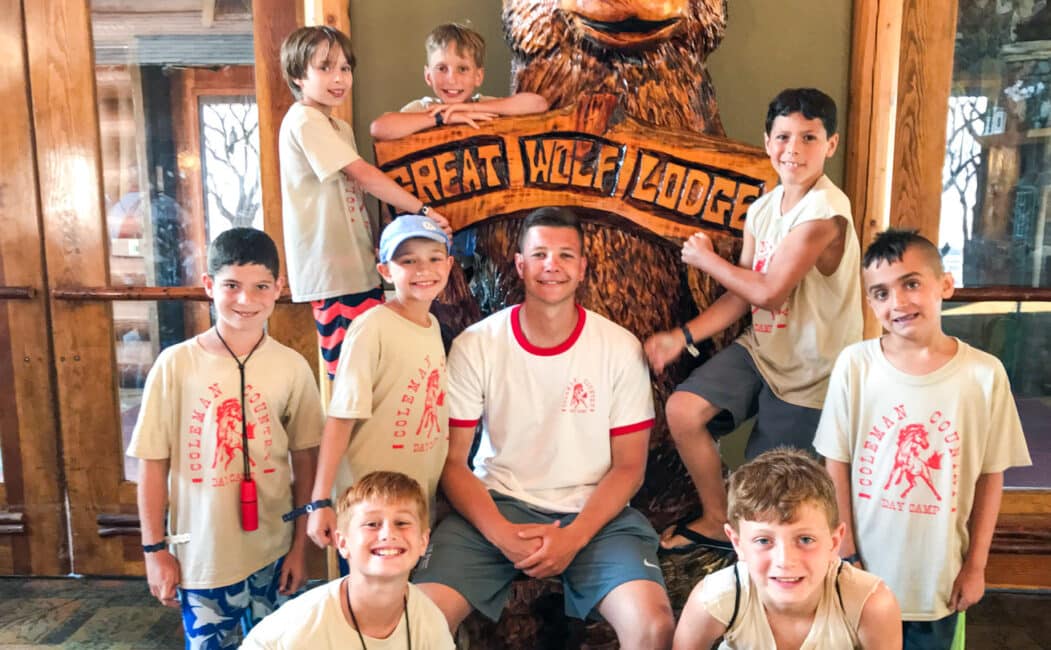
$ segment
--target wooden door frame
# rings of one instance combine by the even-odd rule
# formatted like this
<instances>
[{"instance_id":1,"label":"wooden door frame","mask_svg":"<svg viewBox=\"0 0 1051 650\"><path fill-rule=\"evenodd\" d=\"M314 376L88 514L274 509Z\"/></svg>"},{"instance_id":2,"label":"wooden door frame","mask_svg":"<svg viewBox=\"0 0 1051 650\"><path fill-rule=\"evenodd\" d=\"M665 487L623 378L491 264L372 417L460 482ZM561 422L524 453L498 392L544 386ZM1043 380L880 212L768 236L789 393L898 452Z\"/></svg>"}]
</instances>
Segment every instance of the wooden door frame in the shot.
<instances>
[{"instance_id":1,"label":"wooden door frame","mask_svg":"<svg viewBox=\"0 0 1051 650\"><path fill-rule=\"evenodd\" d=\"M16 192L4 192L5 206L17 206L40 231L26 235L41 251L42 268L32 275L32 264L26 264L26 277L17 283L35 290L40 312L50 309L50 348L36 354L43 366L55 366L32 376L33 385L41 384L55 393L36 391L31 398L47 412L33 415L42 430L40 448L58 465L59 451L68 496L72 561L64 552L65 529L59 527L52 546L60 558L30 566L26 572L41 575L74 572L99 575L141 574L143 569L133 483L123 481L111 299L185 299L201 292L192 288L110 288L101 155L90 10L88 0L44 0L32 3L2 0L13 16L24 7L24 21L6 22L3 29L18 29L20 41L26 43L27 118L11 125L12 133L27 140L0 153L18 152L39 178L20 183L19 192L30 186L38 188L39 206L15 204ZM277 127L292 100L281 76L278 52L282 38L295 28L303 13L293 3L276 0L253 0L257 101L259 105L264 226L283 254L279 176L277 161ZM284 304L277 307L269 325L271 335L302 353L316 367L316 336L309 306ZM60 479L52 481L59 494L41 497L52 505L54 525L64 523ZM48 449L46 413L58 413ZM107 454L119 462L96 464L93 459ZM24 466L41 466L36 458L21 461ZM16 64L17 56L8 56L3 69ZM44 480L33 480L34 488L43 489ZM43 332L37 349L49 342ZM53 377L53 390L44 379ZM14 187L10 174L3 180ZM7 503L0 500L0 515ZM4 558L0 539L0 563Z\"/></svg>"},{"instance_id":2,"label":"wooden door frame","mask_svg":"<svg viewBox=\"0 0 1051 650\"><path fill-rule=\"evenodd\" d=\"M0 185L0 286L0 373L0 445L4 466L4 483L0 483L0 574L56 575L69 572L69 557L64 551L66 535L57 421L54 412L55 396L51 370L51 350L48 335L49 318L43 262L41 213L37 193L37 172L33 152L26 42L21 0L0 0L0 10L8 17L0 25L3 42L18 45L7 50L0 62L0 82L5 88L26 90L9 95L0 107L0 169L4 169Z\"/></svg>"},{"instance_id":3,"label":"wooden door frame","mask_svg":"<svg viewBox=\"0 0 1051 650\"><path fill-rule=\"evenodd\" d=\"M958 0L855 0L848 119L846 190L854 206L856 227L863 246L886 227L914 228L933 241L937 241L940 217L942 173L946 142L946 114L951 87ZM1005 491L986 578L991 586L1034 588L1051 588L1051 490L1010 490ZM1016 287L957 288L954 300L1051 300L1051 290ZM879 326L866 309L866 338L879 335Z\"/></svg>"}]
</instances>

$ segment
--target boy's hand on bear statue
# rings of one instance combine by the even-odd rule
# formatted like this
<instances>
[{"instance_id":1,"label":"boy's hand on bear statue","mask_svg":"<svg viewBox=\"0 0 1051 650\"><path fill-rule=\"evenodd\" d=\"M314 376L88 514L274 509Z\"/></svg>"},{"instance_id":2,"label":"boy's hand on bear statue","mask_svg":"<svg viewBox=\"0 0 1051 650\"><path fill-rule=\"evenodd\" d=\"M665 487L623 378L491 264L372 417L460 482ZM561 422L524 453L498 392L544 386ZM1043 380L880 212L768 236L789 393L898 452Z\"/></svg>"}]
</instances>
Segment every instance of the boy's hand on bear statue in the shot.
<instances>
[{"instance_id":1,"label":"boy's hand on bear statue","mask_svg":"<svg viewBox=\"0 0 1051 650\"><path fill-rule=\"evenodd\" d=\"M706 271L705 264L710 254L714 254L714 247L710 238L702 232L697 232L684 242L681 257L683 262L688 265Z\"/></svg>"},{"instance_id":2,"label":"boy's hand on bear statue","mask_svg":"<svg viewBox=\"0 0 1051 650\"><path fill-rule=\"evenodd\" d=\"M668 364L672 362L680 356L685 346L685 339L680 329L654 333L644 342L644 350L651 366L655 373L661 373Z\"/></svg>"},{"instance_id":3,"label":"boy's hand on bear statue","mask_svg":"<svg viewBox=\"0 0 1051 650\"><path fill-rule=\"evenodd\" d=\"M493 120L499 115L490 111L479 110L476 103L457 103L455 104L439 105L431 108L429 112L431 116L442 115L442 124L467 124L476 129L479 128L478 122L485 122Z\"/></svg>"},{"instance_id":4,"label":"boy's hand on bear statue","mask_svg":"<svg viewBox=\"0 0 1051 650\"><path fill-rule=\"evenodd\" d=\"M181 569L178 561L170 551L166 549L145 554L146 571L150 592L162 604L169 607L178 607L177 588L181 582Z\"/></svg>"},{"instance_id":5,"label":"boy's hand on bear statue","mask_svg":"<svg viewBox=\"0 0 1051 650\"><path fill-rule=\"evenodd\" d=\"M309 514L307 526L307 535L317 546L323 549L328 546L334 544L333 533L336 527L336 518L334 510L330 507L324 507L313 511Z\"/></svg>"}]
</instances>

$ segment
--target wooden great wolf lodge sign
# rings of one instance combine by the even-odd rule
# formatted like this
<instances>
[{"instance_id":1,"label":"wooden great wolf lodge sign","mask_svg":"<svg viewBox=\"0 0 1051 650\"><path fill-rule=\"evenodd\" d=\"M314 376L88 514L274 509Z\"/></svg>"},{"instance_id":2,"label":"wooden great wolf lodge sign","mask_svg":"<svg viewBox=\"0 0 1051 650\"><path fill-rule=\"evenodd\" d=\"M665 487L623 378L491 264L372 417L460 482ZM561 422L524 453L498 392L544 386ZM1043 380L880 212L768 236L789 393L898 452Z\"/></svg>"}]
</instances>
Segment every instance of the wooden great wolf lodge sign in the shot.
<instances>
[{"instance_id":1,"label":"wooden great wolf lodge sign","mask_svg":"<svg viewBox=\"0 0 1051 650\"><path fill-rule=\"evenodd\" d=\"M572 107L544 114L496 120L477 129L466 126L437 128L398 140L374 143L378 167L413 195L438 208L457 230L489 218L547 205L579 206L617 214L656 234L672 240L682 240L699 229L741 237L747 207L777 182L763 150L725 139L652 127L621 114L613 95L591 95Z\"/></svg>"}]
</instances>

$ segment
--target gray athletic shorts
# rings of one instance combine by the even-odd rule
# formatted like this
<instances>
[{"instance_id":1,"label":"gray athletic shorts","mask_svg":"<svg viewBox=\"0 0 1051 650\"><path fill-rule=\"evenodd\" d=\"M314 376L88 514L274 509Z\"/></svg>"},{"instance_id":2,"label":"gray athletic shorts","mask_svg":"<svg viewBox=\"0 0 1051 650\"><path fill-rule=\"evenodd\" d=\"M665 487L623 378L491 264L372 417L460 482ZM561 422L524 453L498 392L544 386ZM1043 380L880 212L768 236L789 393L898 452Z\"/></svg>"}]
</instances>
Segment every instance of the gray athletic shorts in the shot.
<instances>
[{"instance_id":1,"label":"gray athletic shorts","mask_svg":"<svg viewBox=\"0 0 1051 650\"><path fill-rule=\"evenodd\" d=\"M657 557L658 536L646 518L636 510L627 507L600 530L576 556L561 576L564 592L565 614L580 619L586 618L609 592L621 584L636 580L649 580L665 586ZM508 600L512 581L522 573L470 523L454 512L440 522L432 534L430 546L414 571L413 582L443 584L457 591L476 609L493 621L497 621ZM515 524L549 523L560 519L562 528L571 525L577 514L552 513L539 510L524 502L495 492L490 493L503 517Z\"/></svg>"},{"instance_id":2,"label":"gray athletic shorts","mask_svg":"<svg viewBox=\"0 0 1051 650\"><path fill-rule=\"evenodd\" d=\"M808 451L816 456L813 443L822 410L794 405L779 399L770 388L758 370L749 352L741 344L733 343L692 372L675 390L698 395L723 411L709 423L708 429L716 439L729 433L750 417L757 416L745 450L745 457L749 460L770 449L784 445Z\"/></svg>"}]
</instances>

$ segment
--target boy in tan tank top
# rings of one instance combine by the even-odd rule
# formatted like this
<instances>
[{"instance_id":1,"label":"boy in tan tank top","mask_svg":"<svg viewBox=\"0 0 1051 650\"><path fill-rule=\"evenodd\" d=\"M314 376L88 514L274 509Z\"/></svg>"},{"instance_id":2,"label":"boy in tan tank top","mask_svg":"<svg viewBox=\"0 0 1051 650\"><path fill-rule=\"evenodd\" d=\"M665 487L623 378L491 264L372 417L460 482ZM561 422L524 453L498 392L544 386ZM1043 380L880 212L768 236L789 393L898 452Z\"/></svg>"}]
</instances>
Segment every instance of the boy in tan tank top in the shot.
<instances>
[{"instance_id":1,"label":"boy in tan tank top","mask_svg":"<svg viewBox=\"0 0 1051 650\"><path fill-rule=\"evenodd\" d=\"M710 575L695 587L685 606L675 634L673 650L708 649L720 637L724 638L721 649L765 650L842 648L901 649L900 611L894 595L880 579L839 559L839 549L846 527L839 519L835 488L827 472L807 453L785 447L766 452L737 470L731 478L729 494L729 521L726 528L740 562Z\"/></svg>"}]
</instances>

